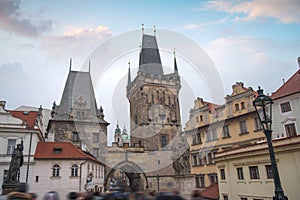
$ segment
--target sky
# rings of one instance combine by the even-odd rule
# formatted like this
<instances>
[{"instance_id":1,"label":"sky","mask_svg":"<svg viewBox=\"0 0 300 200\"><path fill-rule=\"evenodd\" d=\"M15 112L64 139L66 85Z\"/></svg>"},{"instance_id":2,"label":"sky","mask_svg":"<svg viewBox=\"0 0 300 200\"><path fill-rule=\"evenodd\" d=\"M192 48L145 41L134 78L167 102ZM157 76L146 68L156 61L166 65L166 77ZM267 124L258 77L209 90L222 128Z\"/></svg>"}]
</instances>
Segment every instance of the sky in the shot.
<instances>
[{"instance_id":1,"label":"sky","mask_svg":"<svg viewBox=\"0 0 300 200\"><path fill-rule=\"evenodd\" d=\"M141 23L148 30L152 30L154 25L157 30L158 45L163 42L163 30L171 31L187 38L196 43L206 54L211 60L222 82L222 88L224 95L231 94L233 84L237 82L243 82L245 87L251 87L256 90L259 85L269 94L275 91L290 77L299 69L297 58L300 54L300 0L251 0L247 1L195 0L184 1L174 0L166 0L162 1L154 0L113 0L109 1L95 0L0 0L0 100L6 100L6 109L15 109L23 105L38 107L51 108L54 100L59 104L69 69L69 59L72 58L72 70L87 70L87 59L102 45L112 38L116 38L134 30L141 30ZM111 124L108 130L111 138L118 120L121 127L125 126L129 130L128 119L128 102L125 96L126 75L129 59L132 70L131 76L135 78L138 61L138 44L136 49L116 57L105 68L108 74L95 81L94 86L98 106L103 106L107 121ZM202 88L201 80L197 84L197 76L193 82L188 82L194 75L188 66L189 62L182 49L175 49L178 54L178 63L179 73L182 73L182 83L188 86L181 89L180 98L186 97L183 91L192 91L193 95L181 102L182 123L183 127L187 120L195 98L200 97L210 101L210 96L200 92ZM161 49L163 64L172 68L171 49ZM112 92L112 86L104 81L110 78L109 74L113 77L120 77L113 85L116 89ZM96 70L92 60L91 71ZM137 44L141 38L136 36ZM115 75L121 72L120 76Z\"/></svg>"}]
</instances>

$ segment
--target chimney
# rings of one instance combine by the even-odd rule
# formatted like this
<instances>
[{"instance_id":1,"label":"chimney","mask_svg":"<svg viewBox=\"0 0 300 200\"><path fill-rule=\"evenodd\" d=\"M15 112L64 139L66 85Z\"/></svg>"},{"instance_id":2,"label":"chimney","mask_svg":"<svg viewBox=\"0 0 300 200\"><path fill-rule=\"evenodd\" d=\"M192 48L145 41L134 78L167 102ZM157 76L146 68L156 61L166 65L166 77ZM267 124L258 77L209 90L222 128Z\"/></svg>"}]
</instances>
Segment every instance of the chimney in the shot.
<instances>
[{"instance_id":1,"label":"chimney","mask_svg":"<svg viewBox=\"0 0 300 200\"><path fill-rule=\"evenodd\" d=\"M300 69L300 57L297 58L298 62L298 66Z\"/></svg>"},{"instance_id":2,"label":"chimney","mask_svg":"<svg viewBox=\"0 0 300 200\"><path fill-rule=\"evenodd\" d=\"M5 107L6 101L0 101L0 109L5 110Z\"/></svg>"}]
</instances>

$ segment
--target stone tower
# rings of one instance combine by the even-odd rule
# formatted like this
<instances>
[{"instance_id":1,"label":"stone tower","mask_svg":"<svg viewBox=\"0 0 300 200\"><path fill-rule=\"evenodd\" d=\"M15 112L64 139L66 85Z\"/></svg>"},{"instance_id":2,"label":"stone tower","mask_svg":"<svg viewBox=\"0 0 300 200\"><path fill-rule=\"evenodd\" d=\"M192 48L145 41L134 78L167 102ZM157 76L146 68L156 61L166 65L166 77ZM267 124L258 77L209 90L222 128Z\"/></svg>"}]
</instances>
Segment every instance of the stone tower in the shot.
<instances>
[{"instance_id":1,"label":"stone tower","mask_svg":"<svg viewBox=\"0 0 300 200\"><path fill-rule=\"evenodd\" d=\"M179 102L178 98L181 85L176 62L176 58L174 56L174 72L170 74L164 74L157 42L156 37L151 35L143 34L142 39L142 45L139 60L139 67L137 75L132 82L131 80L130 67L128 73L127 96L130 103L130 122L131 146L135 146L144 147L145 151L165 150L170 149L173 139L181 130L181 122Z\"/></svg>"},{"instance_id":2,"label":"stone tower","mask_svg":"<svg viewBox=\"0 0 300 200\"><path fill-rule=\"evenodd\" d=\"M94 93L90 72L71 71L70 69L61 100L60 105L56 105L54 101L52 109L51 118L48 125L48 134L54 136L54 141L58 142L61 141L69 141L84 150L86 150L93 154L96 158L100 159L103 152L104 154L107 143L107 127L109 123L105 121L102 106L98 109Z\"/></svg>"}]
</instances>

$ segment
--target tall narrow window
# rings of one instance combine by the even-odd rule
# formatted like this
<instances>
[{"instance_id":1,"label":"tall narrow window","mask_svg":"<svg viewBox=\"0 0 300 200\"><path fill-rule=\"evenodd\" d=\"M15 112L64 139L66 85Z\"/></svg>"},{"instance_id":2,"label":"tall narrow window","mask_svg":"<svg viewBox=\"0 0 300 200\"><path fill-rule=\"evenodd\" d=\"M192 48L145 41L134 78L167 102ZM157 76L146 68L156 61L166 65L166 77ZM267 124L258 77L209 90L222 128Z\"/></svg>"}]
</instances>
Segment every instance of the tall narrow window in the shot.
<instances>
[{"instance_id":1,"label":"tall narrow window","mask_svg":"<svg viewBox=\"0 0 300 200\"><path fill-rule=\"evenodd\" d=\"M255 126L255 130L261 130L263 128L259 119L260 118L254 118Z\"/></svg>"},{"instance_id":2,"label":"tall narrow window","mask_svg":"<svg viewBox=\"0 0 300 200\"><path fill-rule=\"evenodd\" d=\"M239 104L235 104L235 110L238 111L239 111Z\"/></svg>"},{"instance_id":3,"label":"tall narrow window","mask_svg":"<svg viewBox=\"0 0 300 200\"><path fill-rule=\"evenodd\" d=\"M238 124L240 124L240 134L248 133L247 129L247 125L245 120L243 121L242 121Z\"/></svg>"},{"instance_id":4,"label":"tall narrow window","mask_svg":"<svg viewBox=\"0 0 300 200\"><path fill-rule=\"evenodd\" d=\"M8 139L7 154L13 154L14 149L16 144L16 139Z\"/></svg>"},{"instance_id":5,"label":"tall narrow window","mask_svg":"<svg viewBox=\"0 0 300 200\"><path fill-rule=\"evenodd\" d=\"M198 160L197 155L193 155L192 159L193 157L192 161L193 163L192 162L193 166L199 165L198 164Z\"/></svg>"},{"instance_id":6,"label":"tall narrow window","mask_svg":"<svg viewBox=\"0 0 300 200\"><path fill-rule=\"evenodd\" d=\"M93 133L93 142L99 142L99 133Z\"/></svg>"},{"instance_id":7,"label":"tall narrow window","mask_svg":"<svg viewBox=\"0 0 300 200\"><path fill-rule=\"evenodd\" d=\"M52 176L55 177L59 177L60 175L60 166L58 164L54 164L56 165L53 165L53 170L52 168L53 172L52 170Z\"/></svg>"},{"instance_id":8,"label":"tall narrow window","mask_svg":"<svg viewBox=\"0 0 300 200\"><path fill-rule=\"evenodd\" d=\"M225 173L225 169L220 169L221 180L225 180L226 178Z\"/></svg>"},{"instance_id":9,"label":"tall narrow window","mask_svg":"<svg viewBox=\"0 0 300 200\"><path fill-rule=\"evenodd\" d=\"M162 135L160 139L161 139L161 146L162 148L166 146L167 144L167 136L166 135Z\"/></svg>"},{"instance_id":10,"label":"tall narrow window","mask_svg":"<svg viewBox=\"0 0 300 200\"><path fill-rule=\"evenodd\" d=\"M218 182L217 175L216 173L213 173L208 175L210 180L211 185L212 184L216 182Z\"/></svg>"},{"instance_id":11,"label":"tall narrow window","mask_svg":"<svg viewBox=\"0 0 300 200\"><path fill-rule=\"evenodd\" d=\"M238 180L244 180L243 168L242 167L238 167L240 168L237 168L237 174Z\"/></svg>"},{"instance_id":12,"label":"tall narrow window","mask_svg":"<svg viewBox=\"0 0 300 200\"><path fill-rule=\"evenodd\" d=\"M78 165L74 164L73 164L71 168L71 176L74 176L72 177L77 176L78 176Z\"/></svg>"},{"instance_id":13,"label":"tall narrow window","mask_svg":"<svg viewBox=\"0 0 300 200\"><path fill-rule=\"evenodd\" d=\"M204 188L205 186L205 179L204 175L197 175L196 177L195 175L196 188Z\"/></svg>"},{"instance_id":14,"label":"tall narrow window","mask_svg":"<svg viewBox=\"0 0 300 200\"><path fill-rule=\"evenodd\" d=\"M269 179L273 179L273 176L272 167L273 166L269 165L264 166L266 167L266 172L268 180Z\"/></svg>"},{"instance_id":15,"label":"tall narrow window","mask_svg":"<svg viewBox=\"0 0 300 200\"><path fill-rule=\"evenodd\" d=\"M249 171L251 180L252 179L260 179L259 173L258 166L249 166Z\"/></svg>"},{"instance_id":16,"label":"tall narrow window","mask_svg":"<svg viewBox=\"0 0 300 200\"><path fill-rule=\"evenodd\" d=\"M245 109L245 103L243 102L241 102L241 109Z\"/></svg>"},{"instance_id":17,"label":"tall narrow window","mask_svg":"<svg viewBox=\"0 0 300 200\"><path fill-rule=\"evenodd\" d=\"M291 109L290 102L285 102L280 104L282 114L283 113L291 111Z\"/></svg>"},{"instance_id":18,"label":"tall narrow window","mask_svg":"<svg viewBox=\"0 0 300 200\"><path fill-rule=\"evenodd\" d=\"M99 148L93 148L93 154L97 159L99 156Z\"/></svg>"},{"instance_id":19,"label":"tall narrow window","mask_svg":"<svg viewBox=\"0 0 300 200\"><path fill-rule=\"evenodd\" d=\"M297 135L296 130L296 128L295 123L289 123L291 124L286 124L285 127L287 137L292 137Z\"/></svg>"},{"instance_id":20,"label":"tall narrow window","mask_svg":"<svg viewBox=\"0 0 300 200\"><path fill-rule=\"evenodd\" d=\"M223 128L223 138L227 138L230 137L229 125L228 127L228 125L224 125Z\"/></svg>"},{"instance_id":21,"label":"tall narrow window","mask_svg":"<svg viewBox=\"0 0 300 200\"><path fill-rule=\"evenodd\" d=\"M73 141L74 142L79 142L79 136L78 132L74 131L73 134L73 139L72 137Z\"/></svg>"}]
</instances>

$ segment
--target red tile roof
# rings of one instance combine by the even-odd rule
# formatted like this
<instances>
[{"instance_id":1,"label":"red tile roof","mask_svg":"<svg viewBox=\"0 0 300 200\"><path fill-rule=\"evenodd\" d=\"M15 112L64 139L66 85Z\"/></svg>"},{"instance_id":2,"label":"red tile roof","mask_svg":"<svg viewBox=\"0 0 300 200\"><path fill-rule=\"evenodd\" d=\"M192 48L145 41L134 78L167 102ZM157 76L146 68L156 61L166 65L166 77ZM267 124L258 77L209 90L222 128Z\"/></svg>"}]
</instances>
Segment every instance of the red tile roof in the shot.
<instances>
[{"instance_id":1,"label":"red tile roof","mask_svg":"<svg viewBox=\"0 0 300 200\"><path fill-rule=\"evenodd\" d=\"M207 198L213 200L218 200L219 198L219 190L218 183L214 183L212 184L203 190L201 191L200 192L201 197Z\"/></svg>"},{"instance_id":2,"label":"red tile roof","mask_svg":"<svg viewBox=\"0 0 300 200\"><path fill-rule=\"evenodd\" d=\"M300 92L300 70L297 71L297 72L276 91L271 95L272 99L276 99L290 95Z\"/></svg>"},{"instance_id":3,"label":"red tile roof","mask_svg":"<svg viewBox=\"0 0 300 200\"><path fill-rule=\"evenodd\" d=\"M9 111L12 115L13 117L18 118L22 120L24 121L22 122L26 121L28 128L33 129L34 129L35 123L38 116L38 112L36 111L25 112L23 111Z\"/></svg>"},{"instance_id":4,"label":"red tile roof","mask_svg":"<svg viewBox=\"0 0 300 200\"><path fill-rule=\"evenodd\" d=\"M85 152L81 150L75 146L70 142L39 142L37 146L34 158L37 159L77 159L81 160L85 159L89 159L101 163L97 159L90 154ZM61 153L55 153L54 149L59 150L57 149L61 149Z\"/></svg>"}]
</instances>

